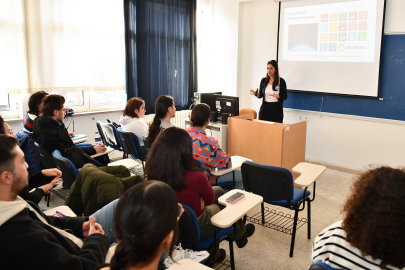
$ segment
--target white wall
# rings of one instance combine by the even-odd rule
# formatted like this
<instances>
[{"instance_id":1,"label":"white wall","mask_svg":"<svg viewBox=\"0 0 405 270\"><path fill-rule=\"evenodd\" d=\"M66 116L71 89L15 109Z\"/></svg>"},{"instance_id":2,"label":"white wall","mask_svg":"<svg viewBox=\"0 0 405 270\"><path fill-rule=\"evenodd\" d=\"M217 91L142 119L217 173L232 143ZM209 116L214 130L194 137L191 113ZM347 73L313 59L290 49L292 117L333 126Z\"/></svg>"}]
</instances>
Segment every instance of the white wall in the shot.
<instances>
[{"instance_id":1,"label":"white wall","mask_svg":"<svg viewBox=\"0 0 405 270\"><path fill-rule=\"evenodd\" d=\"M278 2L272 0L252 1L230 0L205 0L204 3L212 15L211 39L206 38L212 43L208 45L212 48L212 68L209 78L209 82L200 80L199 84L210 85L216 91L221 91L232 96L236 94L240 97L240 107L254 108L257 112L260 107L261 101L249 95L248 90L257 88L261 78L265 76L267 60L276 59L277 45ZM306 154L307 159L337 166L361 170L371 164L384 164L395 167L405 164L405 146L401 134L405 134L405 122L371 118L322 113L321 118L317 112L301 111L285 109L285 123L293 123L298 121L298 116L308 117L307 143ZM385 32L405 32L405 24L400 23L404 16L398 13L404 6L404 0L387 0ZM199 92L210 92L200 88Z\"/></svg>"}]
</instances>

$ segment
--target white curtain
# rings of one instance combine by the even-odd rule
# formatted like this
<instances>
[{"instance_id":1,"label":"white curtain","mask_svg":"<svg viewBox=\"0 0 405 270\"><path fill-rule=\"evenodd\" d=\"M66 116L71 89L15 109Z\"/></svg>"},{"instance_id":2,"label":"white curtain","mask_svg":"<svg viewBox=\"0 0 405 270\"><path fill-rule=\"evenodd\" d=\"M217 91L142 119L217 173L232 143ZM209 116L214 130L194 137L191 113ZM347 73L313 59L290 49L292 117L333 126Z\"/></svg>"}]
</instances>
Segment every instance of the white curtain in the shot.
<instances>
[{"instance_id":1,"label":"white curtain","mask_svg":"<svg viewBox=\"0 0 405 270\"><path fill-rule=\"evenodd\" d=\"M14 22L6 21L8 28L13 28L6 34L11 37L16 36L14 43L17 43L21 35L13 32L23 32L22 38L23 42L22 48L25 59L26 67L18 69L16 73L23 73L25 69L28 80L26 90L30 93L42 90L50 92L71 91L112 91L125 89L125 44L123 6L123 0L20 0L1 0L0 14L1 18L0 23L3 23L3 13L8 14L5 10L15 9L10 13L15 15ZM6 54L15 50L9 44ZM19 2L21 15L18 24L18 4ZM13 52L9 57L11 62L16 59ZM3 40L3 32L0 32L0 39ZM6 68L1 64L1 70ZM4 10L2 5L7 5Z\"/></svg>"},{"instance_id":2,"label":"white curtain","mask_svg":"<svg viewBox=\"0 0 405 270\"><path fill-rule=\"evenodd\" d=\"M21 1L15 0L1 0L0 3L0 94L17 94L21 93L21 90L27 88L27 78L25 60L25 56L23 32L23 22L22 5Z\"/></svg>"}]
</instances>

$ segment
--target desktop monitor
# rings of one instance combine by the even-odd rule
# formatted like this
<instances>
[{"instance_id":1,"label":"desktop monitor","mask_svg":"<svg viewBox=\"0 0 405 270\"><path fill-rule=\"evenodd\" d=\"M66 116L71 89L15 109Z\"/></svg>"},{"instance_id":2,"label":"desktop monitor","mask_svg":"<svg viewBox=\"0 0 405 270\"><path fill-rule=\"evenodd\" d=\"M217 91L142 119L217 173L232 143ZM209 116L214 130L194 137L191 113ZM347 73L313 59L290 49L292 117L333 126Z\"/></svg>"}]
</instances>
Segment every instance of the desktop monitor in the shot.
<instances>
[{"instance_id":1,"label":"desktop monitor","mask_svg":"<svg viewBox=\"0 0 405 270\"><path fill-rule=\"evenodd\" d=\"M229 96L219 95L215 95L215 107L218 112L218 119L220 122L222 114L223 113L227 113L231 114L228 116L238 116L239 114L239 97Z\"/></svg>"},{"instance_id":2,"label":"desktop monitor","mask_svg":"<svg viewBox=\"0 0 405 270\"><path fill-rule=\"evenodd\" d=\"M216 111L215 106L215 99L214 95L222 95L222 92L214 92L210 93L200 93L200 103L204 103L210 106L211 111Z\"/></svg>"}]
</instances>

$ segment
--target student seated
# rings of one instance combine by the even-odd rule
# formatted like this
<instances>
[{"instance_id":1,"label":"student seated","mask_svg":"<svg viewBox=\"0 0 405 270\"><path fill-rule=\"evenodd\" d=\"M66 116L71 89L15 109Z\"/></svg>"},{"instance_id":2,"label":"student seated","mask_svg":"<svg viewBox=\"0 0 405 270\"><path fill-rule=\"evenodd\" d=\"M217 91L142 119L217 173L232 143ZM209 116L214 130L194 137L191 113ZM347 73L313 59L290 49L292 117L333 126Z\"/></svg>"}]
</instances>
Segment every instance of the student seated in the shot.
<instances>
[{"instance_id":1,"label":"student seated","mask_svg":"<svg viewBox=\"0 0 405 270\"><path fill-rule=\"evenodd\" d=\"M160 255L170 248L170 257L173 250L173 245L177 242L179 235L177 220L179 216L177 199L175 194L171 188L166 184L159 181L145 181L129 188L121 197L117 205L114 217L114 230L119 241L114 255L109 266L102 268L103 270L142 269L152 269L157 270L159 263L164 256Z\"/></svg>"},{"instance_id":2,"label":"student seated","mask_svg":"<svg viewBox=\"0 0 405 270\"><path fill-rule=\"evenodd\" d=\"M171 127L166 129L160 133L149 151L145 165L145 179L156 179L164 182L170 185L175 191L179 202L184 203L191 207L198 218L200 229L201 240L207 239L213 236L216 228L211 222L211 217L225 207L218 203L218 198L225 194L221 187L211 187L205 175L199 169L194 166L193 151L192 142L187 132L183 129L175 127ZM243 248L248 242L247 237L251 237L255 230L254 224L245 225L241 218L236 224L236 243L239 248ZM226 252L222 250L211 259L222 261Z\"/></svg>"},{"instance_id":3,"label":"student seated","mask_svg":"<svg viewBox=\"0 0 405 270\"><path fill-rule=\"evenodd\" d=\"M148 135L148 123L144 120L144 116L146 111L145 109L145 105L144 101L140 98L135 97L130 99L129 99L126 105L123 115L120 117L119 122L123 131L127 132L131 132L135 134L138 138L139 143L141 148L141 155L145 155L146 151L144 144L144 137Z\"/></svg>"},{"instance_id":4,"label":"student seated","mask_svg":"<svg viewBox=\"0 0 405 270\"><path fill-rule=\"evenodd\" d=\"M388 167L381 167L367 171L358 177L357 181L352 185L352 191L343 208L345 215L344 219L333 224L321 232L315 239L312 254L312 261L323 261L334 269L405 269L405 232L404 228L405 220L404 208L405 202L405 169L395 169Z\"/></svg>"},{"instance_id":5,"label":"student seated","mask_svg":"<svg viewBox=\"0 0 405 270\"><path fill-rule=\"evenodd\" d=\"M104 261L109 247L116 239L112 233L113 214L117 200L104 207L90 217L56 217L44 215L36 205L16 195L28 187L28 181L27 164L24 159L24 154L19 147L17 139L0 134L0 237L1 241L0 250L1 269L31 269L35 268L52 269L86 269L91 270ZM95 223L96 219L100 224ZM103 227L106 232L105 237Z\"/></svg>"},{"instance_id":6,"label":"student seated","mask_svg":"<svg viewBox=\"0 0 405 270\"><path fill-rule=\"evenodd\" d=\"M152 144L160 132L165 129L169 127L173 127L174 125L170 123L170 119L174 117L176 112L175 104L173 98L168 95L159 96L155 102L155 115L153 121L149 127L148 137L146 141L151 144Z\"/></svg>"},{"instance_id":7,"label":"student seated","mask_svg":"<svg viewBox=\"0 0 405 270\"><path fill-rule=\"evenodd\" d=\"M203 172L207 177L211 185L215 184L217 177L211 174L211 170L214 168L228 168L232 167L231 156L222 150L218 142L215 138L208 136L206 132L206 128L210 122L211 112L209 105L202 103L196 105L192 110L190 117L190 126L186 129L192 139L193 145L193 151L194 159L200 162L202 166ZM235 172L235 188L243 189L242 179L240 172ZM228 181L232 181L231 174L219 177L218 183ZM207 145L211 146L208 149Z\"/></svg>"},{"instance_id":8,"label":"student seated","mask_svg":"<svg viewBox=\"0 0 405 270\"><path fill-rule=\"evenodd\" d=\"M43 99L50 94L44 91L40 91L31 95L28 102L29 109L24 119L22 126L23 127L16 135L19 142L19 146L23 151L26 157L26 160L29 166L28 171L30 175L33 175L41 170L40 156L34 144L34 139L32 138L33 128L33 122L35 118L41 115L41 104Z\"/></svg>"},{"instance_id":9,"label":"student seated","mask_svg":"<svg viewBox=\"0 0 405 270\"><path fill-rule=\"evenodd\" d=\"M32 201L36 204L40 203L39 202L45 194L49 194L51 189L61 180L61 172L56 169L50 169L48 170L40 170L34 174L30 174L29 183L29 189L23 193L19 194L23 199ZM8 124L4 122L3 118L0 115L0 136L1 134L15 138L16 138L12 131L12 130ZM28 169L28 173L30 172L28 162L26 157ZM33 190L31 189L35 189L33 192L27 192ZM56 173L57 170L60 174ZM35 152L37 150L34 148Z\"/></svg>"},{"instance_id":10,"label":"student seated","mask_svg":"<svg viewBox=\"0 0 405 270\"><path fill-rule=\"evenodd\" d=\"M65 150L71 148L74 144L63 122L66 111L64 106L65 98L59 95L48 95L42 102L42 115L38 117L34 120L33 133L33 139L38 143L40 147L52 154L54 150L58 150L63 156L69 158L65 152ZM98 145L84 149L83 149L86 154L90 156L99 153L104 153L107 149L104 145ZM102 155L96 158L97 162L92 163L97 166L106 165L110 162L108 155ZM74 160L70 160L75 164L76 168L80 168L85 164L80 164ZM91 161L94 159L89 158L86 163Z\"/></svg>"}]
</instances>

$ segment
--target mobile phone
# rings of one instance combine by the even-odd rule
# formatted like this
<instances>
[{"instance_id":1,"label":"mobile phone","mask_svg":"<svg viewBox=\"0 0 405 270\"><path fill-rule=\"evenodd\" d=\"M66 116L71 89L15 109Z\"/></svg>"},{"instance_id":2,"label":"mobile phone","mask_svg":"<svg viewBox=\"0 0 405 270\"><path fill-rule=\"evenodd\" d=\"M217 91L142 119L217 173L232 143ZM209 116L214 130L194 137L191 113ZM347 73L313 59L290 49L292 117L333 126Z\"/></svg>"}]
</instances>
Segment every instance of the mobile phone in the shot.
<instances>
[{"instance_id":1,"label":"mobile phone","mask_svg":"<svg viewBox=\"0 0 405 270\"><path fill-rule=\"evenodd\" d=\"M241 199L245 196L245 194L240 192L238 192L234 194L226 199L226 201L230 203L234 203Z\"/></svg>"}]
</instances>

